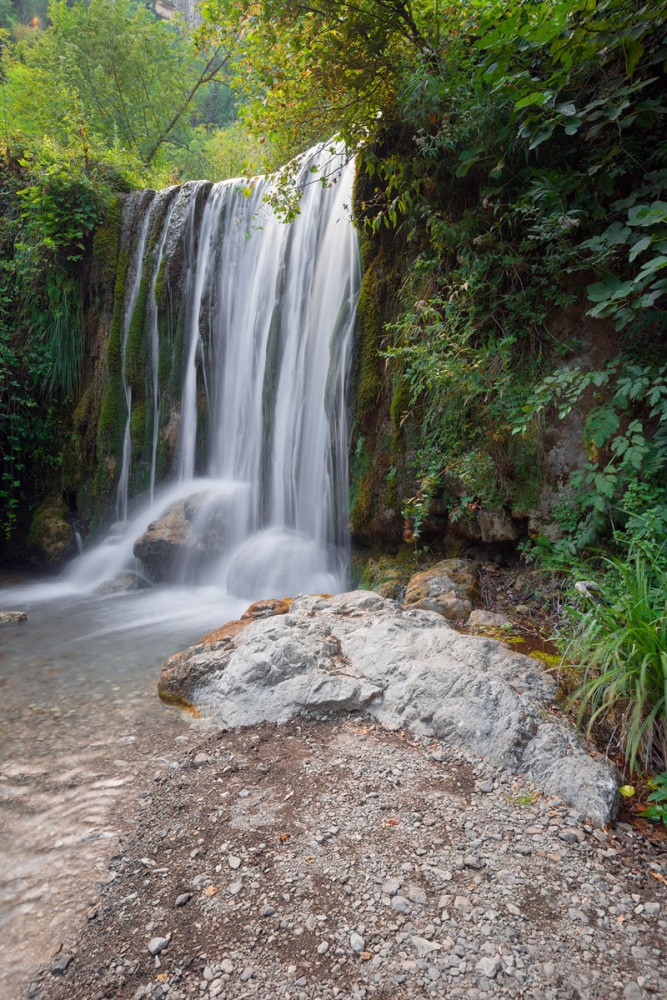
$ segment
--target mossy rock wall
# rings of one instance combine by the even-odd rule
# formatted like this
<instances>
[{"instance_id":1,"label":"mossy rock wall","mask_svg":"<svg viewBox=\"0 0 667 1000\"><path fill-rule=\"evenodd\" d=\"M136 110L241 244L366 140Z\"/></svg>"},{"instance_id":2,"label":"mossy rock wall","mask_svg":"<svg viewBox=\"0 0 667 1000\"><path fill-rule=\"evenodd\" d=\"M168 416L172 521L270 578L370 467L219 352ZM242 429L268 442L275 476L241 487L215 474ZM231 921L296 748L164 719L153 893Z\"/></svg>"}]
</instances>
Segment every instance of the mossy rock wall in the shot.
<instances>
[{"instance_id":1,"label":"mossy rock wall","mask_svg":"<svg viewBox=\"0 0 667 1000\"><path fill-rule=\"evenodd\" d=\"M398 483L407 477L408 451L401 423L400 405L395 398L401 390L394 387L390 366L381 355L390 341L385 327L395 319L398 308L398 297L402 281L410 262L410 253L397 242L395 233L385 228L373 233L368 227L362 205L373 202L377 180L366 174L363 157L358 162L354 193L355 220L360 233L360 249L363 274L357 313L357 337L353 360L350 397L350 413L352 429L350 464L350 523L353 540L364 545L394 545L400 541L403 528Z\"/></svg>"}]
</instances>

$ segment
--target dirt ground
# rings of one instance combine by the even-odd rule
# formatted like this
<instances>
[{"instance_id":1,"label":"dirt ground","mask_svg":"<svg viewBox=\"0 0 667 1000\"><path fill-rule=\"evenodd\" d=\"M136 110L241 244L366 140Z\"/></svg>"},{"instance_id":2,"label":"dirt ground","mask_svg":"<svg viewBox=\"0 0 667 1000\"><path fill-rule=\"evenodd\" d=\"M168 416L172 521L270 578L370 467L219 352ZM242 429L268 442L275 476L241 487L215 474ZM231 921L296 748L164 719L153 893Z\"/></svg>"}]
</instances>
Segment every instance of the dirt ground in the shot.
<instances>
[{"instance_id":1,"label":"dirt ground","mask_svg":"<svg viewBox=\"0 0 667 1000\"><path fill-rule=\"evenodd\" d=\"M239 731L194 733L191 747L148 776L135 815L109 865L109 879L92 894L83 933L52 957L24 994L34 1000L82 1000L204 997L323 1000L338 998L480 998L500 996L631 1000L660 995L667 969L667 843L642 837L627 822L602 832L555 800L547 800L526 784L443 745L386 730L355 715L320 721L299 718L283 727L267 724Z\"/></svg>"}]
</instances>

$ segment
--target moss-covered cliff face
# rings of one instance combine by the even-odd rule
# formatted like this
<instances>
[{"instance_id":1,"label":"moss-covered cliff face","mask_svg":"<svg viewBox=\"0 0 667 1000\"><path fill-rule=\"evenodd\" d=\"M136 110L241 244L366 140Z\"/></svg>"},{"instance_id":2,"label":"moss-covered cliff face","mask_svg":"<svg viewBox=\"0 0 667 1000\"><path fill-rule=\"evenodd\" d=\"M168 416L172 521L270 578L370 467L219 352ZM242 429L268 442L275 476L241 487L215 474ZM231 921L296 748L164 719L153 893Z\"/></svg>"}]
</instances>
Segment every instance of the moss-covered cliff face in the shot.
<instances>
[{"instance_id":1,"label":"moss-covered cliff face","mask_svg":"<svg viewBox=\"0 0 667 1000\"><path fill-rule=\"evenodd\" d=\"M357 167L354 195L354 215L359 232L362 278L357 310L357 335L354 355L349 409L352 429L350 463L350 523L353 539L363 544L377 545L392 544L401 537L403 524L400 483L409 490L410 470L407 435L401 425L402 413L401 402L408 388L392 371L383 355L391 339L386 327L396 320L399 308L401 286L410 262L410 252L391 230L383 228L373 233L369 225L365 205L373 200L375 181L366 173L362 157Z\"/></svg>"},{"instance_id":2,"label":"moss-covered cliff face","mask_svg":"<svg viewBox=\"0 0 667 1000\"><path fill-rule=\"evenodd\" d=\"M399 134L388 138L360 159L354 198L364 272L358 311L358 334L352 383L351 528L355 542L381 551L411 541L454 556L472 549L491 555L556 550L566 559L633 515L640 492L657 518L665 497L658 472L661 462L659 399L667 388L661 362L666 339L657 314L637 330L620 335L611 319L590 317L589 273L571 273L572 247L515 204L496 225L480 182L470 177L450 181L447 191L432 183L418 213L410 206L389 225L376 213L387 201L387 191L413 167L414 147ZM625 458L636 434L635 467ZM640 398L650 384L654 394L653 405Z\"/></svg>"}]
</instances>

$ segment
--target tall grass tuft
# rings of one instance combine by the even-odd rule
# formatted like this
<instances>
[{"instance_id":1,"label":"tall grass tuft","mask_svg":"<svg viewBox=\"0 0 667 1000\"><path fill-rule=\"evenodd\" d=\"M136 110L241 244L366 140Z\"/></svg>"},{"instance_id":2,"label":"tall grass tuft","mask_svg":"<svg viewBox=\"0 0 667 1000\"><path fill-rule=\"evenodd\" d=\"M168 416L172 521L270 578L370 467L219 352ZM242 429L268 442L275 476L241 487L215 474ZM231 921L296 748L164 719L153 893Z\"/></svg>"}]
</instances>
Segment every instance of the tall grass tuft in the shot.
<instances>
[{"instance_id":1,"label":"tall grass tuft","mask_svg":"<svg viewBox=\"0 0 667 1000\"><path fill-rule=\"evenodd\" d=\"M640 768L649 773L664 770L667 765L667 572L664 548L650 550L645 546L624 562L618 559L605 559L609 569L605 576L605 597L599 601L588 596L584 610L572 611L575 621L575 635L566 653L567 658L579 663L584 678L572 696L572 702L578 704L579 725L587 720L588 733L603 718L617 729L628 766L633 770Z\"/></svg>"}]
</instances>

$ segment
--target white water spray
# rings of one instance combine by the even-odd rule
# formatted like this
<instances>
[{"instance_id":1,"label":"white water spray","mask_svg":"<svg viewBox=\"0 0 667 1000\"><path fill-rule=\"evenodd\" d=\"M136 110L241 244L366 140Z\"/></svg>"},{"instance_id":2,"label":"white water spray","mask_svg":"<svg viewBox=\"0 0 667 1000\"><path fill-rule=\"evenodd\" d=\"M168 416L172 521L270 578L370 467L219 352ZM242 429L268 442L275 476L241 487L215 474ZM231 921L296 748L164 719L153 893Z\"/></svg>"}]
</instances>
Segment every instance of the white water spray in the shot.
<instances>
[{"instance_id":1,"label":"white water spray","mask_svg":"<svg viewBox=\"0 0 667 1000\"><path fill-rule=\"evenodd\" d=\"M192 531L202 530L201 541L171 568L168 580L213 583L243 598L281 595L301 590L340 590L347 585L347 433L345 399L360 274L356 235L350 219L353 167L337 152L329 168L334 183L324 191L320 183L304 183L300 215L289 226L278 221L264 202L269 182L259 179L248 198L237 182L187 184L173 193L160 192L147 203L136 198L134 210L144 213L135 225L136 245L125 303L123 381L127 402L126 434L118 488L118 520L127 520L131 454L131 390L124 376L128 334L145 268L151 267L145 317L149 343L148 397L153 416L148 500L135 511L124 535L111 537L75 562L67 573L68 583L88 590L130 568L151 574L150 566L139 566L133 556L135 541L175 503L184 501L197 507ZM179 239L184 261L181 295L185 309L176 482L156 486L160 415L158 368L160 348L156 285L163 257ZM165 196L171 199L152 250L146 250L155 208ZM330 151L315 151L304 158L303 181L310 177L310 165L332 158Z\"/></svg>"}]
</instances>

